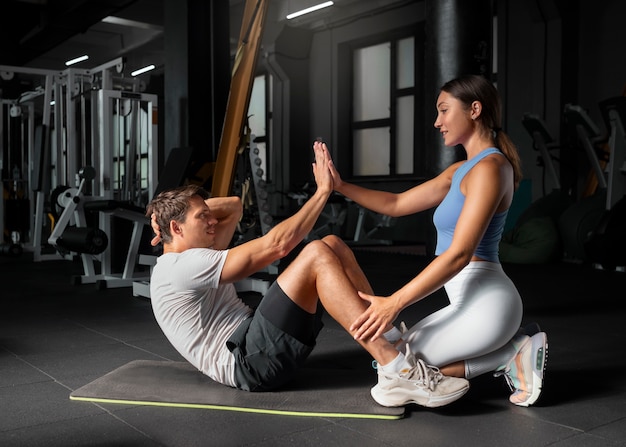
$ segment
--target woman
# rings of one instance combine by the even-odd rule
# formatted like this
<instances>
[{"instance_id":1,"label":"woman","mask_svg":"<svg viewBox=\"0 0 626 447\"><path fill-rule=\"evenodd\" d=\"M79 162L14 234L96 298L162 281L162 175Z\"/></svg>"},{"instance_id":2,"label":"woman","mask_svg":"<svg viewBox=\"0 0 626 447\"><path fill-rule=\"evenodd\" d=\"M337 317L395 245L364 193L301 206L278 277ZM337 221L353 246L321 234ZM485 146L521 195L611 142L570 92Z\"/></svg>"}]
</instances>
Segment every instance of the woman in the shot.
<instances>
[{"instance_id":1,"label":"woman","mask_svg":"<svg viewBox=\"0 0 626 447\"><path fill-rule=\"evenodd\" d=\"M448 147L463 146L468 159L453 164L433 179L401 193L393 193L368 189L343 181L330 160L335 190L358 204L378 213L394 217L404 216L436 207L433 220L437 231L436 257L427 267L388 298L359 293L371 305L352 325L356 339L376 338L383 335L393 341L393 334L387 330L403 309L445 286L451 304L423 319L404 333L392 329L415 355L429 364L440 368L444 375L470 379L484 373L494 371L505 376L513 392L509 400L516 405L527 406L536 402L541 391L547 348L547 338L544 332L519 329L522 318L522 303L518 292L501 267L498 257L498 247L514 192L522 176L519 157L515 146L501 128L501 107L499 94L492 84L482 76L471 75L452 80L442 87L437 102L437 118L434 124Z\"/></svg>"}]
</instances>

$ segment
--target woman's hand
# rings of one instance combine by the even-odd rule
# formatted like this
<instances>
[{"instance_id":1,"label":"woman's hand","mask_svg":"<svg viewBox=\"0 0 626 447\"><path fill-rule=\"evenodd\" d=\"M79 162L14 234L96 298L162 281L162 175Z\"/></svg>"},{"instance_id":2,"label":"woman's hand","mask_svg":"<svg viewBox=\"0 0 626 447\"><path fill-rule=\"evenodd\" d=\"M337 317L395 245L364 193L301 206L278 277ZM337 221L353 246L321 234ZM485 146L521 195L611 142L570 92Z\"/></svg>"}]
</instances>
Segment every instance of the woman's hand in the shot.
<instances>
[{"instance_id":1,"label":"woman's hand","mask_svg":"<svg viewBox=\"0 0 626 447\"><path fill-rule=\"evenodd\" d=\"M151 217L150 224L155 235L151 241L151 245L154 246L158 245L161 241L161 237L160 228L156 221L156 215L152 212Z\"/></svg>"},{"instance_id":2,"label":"woman's hand","mask_svg":"<svg viewBox=\"0 0 626 447\"><path fill-rule=\"evenodd\" d=\"M328 167L333 180L333 184L334 190L339 191L339 189L343 184L342 179L333 162L330 154L326 145L324 143L324 148L328 161Z\"/></svg>"},{"instance_id":3,"label":"woman's hand","mask_svg":"<svg viewBox=\"0 0 626 447\"><path fill-rule=\"evenodd\" d=\"M350 327L350 331L354 333L355 340L364 340L369 339L372 341L383 335L384 333L397 318L400 310L396 310L395 301L390 297L380 297L364 293L359 291L358 293L361 299L370 303L368 309L364 312L354 321Z\"/></svg>"},{"instance_id":4,"label":"woman's hand","mask_svg":"<svg viewBox=\"0 0 626 447\"><path fill-rule=\"evenodd\" d=\"M316 140L314 143L313 148L315 156L315 160L312 165L314 177L317 185L318 190L322 190L324 192L332 193L333 189L333 178L329 170L330 155L327 148L326 143Z\"/></svg>"}]
</instances>

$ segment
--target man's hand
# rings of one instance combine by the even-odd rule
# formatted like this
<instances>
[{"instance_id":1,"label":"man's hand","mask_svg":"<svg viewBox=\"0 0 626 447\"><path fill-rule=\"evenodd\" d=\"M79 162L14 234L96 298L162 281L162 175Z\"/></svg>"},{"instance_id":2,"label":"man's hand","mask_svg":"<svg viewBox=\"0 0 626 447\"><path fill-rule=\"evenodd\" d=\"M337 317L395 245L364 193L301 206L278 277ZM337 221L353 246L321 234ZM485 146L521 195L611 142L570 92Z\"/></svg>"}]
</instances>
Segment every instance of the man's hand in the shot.
<instances>
[{"instance_id":1,"label":"man's hand","mask_svg":"<svg viewBox=\"0 0 626 447\"><path fill-rule=\"evenodd\" d=\"M161 235L160 228L156 221L156 215L152 212L150 222L152 229L155 234L155 235L151 241L151 245L153 246L157 246L161 241Z\"/></svg>"}]
</instances>

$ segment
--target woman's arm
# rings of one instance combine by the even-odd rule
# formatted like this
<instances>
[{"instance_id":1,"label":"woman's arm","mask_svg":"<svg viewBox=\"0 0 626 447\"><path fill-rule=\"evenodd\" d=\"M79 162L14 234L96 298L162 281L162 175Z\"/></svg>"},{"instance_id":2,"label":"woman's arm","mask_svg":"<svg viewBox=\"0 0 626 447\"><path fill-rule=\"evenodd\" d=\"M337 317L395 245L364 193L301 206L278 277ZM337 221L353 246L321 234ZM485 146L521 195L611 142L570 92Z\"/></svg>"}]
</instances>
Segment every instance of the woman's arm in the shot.
<instances>
[{"instance_id":1,"label":"woman's arm","mask_svg":"<svg viewBox=\"0 0 626 447\"><path fill-rule=\"evenodd\" d=\"M360 339L375 338L381 335L388 324L393 322L402 310L436 291L465 267L472 259L474 253L503 197L508 194L506 185L512 182L511 177L495 163L481 162L464 178L462 190L466 196L466 200L458 220L450 247L434 259L431 263L409 282L388 297L378 297L361 293L362 298L372 304L353 324L351 329L356 331L355 338Z\"/></svg>"},{"instance_id":2,"label":"woman's arm","mask_svg":"<svg viewBox=\"0 0 626 447\"><path fill-rule=\"evenodd\" d=\"M331 159L328 166L333 177L334 190L367 209L392 217L406 216L432 208L440 203L449 189L452 176L459 164L455 164L451 166L436 177L432 179L401 193L394 193L366 188L347 182L343 181Z\"/></svg>"}]
</instances>

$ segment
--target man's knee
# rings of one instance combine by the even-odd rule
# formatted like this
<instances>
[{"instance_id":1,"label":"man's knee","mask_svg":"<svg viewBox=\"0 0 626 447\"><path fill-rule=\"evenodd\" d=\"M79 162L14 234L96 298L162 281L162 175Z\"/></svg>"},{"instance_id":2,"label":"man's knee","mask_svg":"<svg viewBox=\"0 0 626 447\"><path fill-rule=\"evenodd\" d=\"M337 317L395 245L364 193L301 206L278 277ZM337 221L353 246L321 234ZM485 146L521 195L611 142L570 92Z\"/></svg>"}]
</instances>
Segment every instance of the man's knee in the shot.
<instances>
[{"instance_id":1,"label":"man's knee","mask_svg":"<svg viewBox=\"0 0 626 447\"><path fill-rule=\"evenodd\" d=\"M346 243L339 237L335 235L329 235L322 238L322 242L332 249L332 251L336 253L340 253L345 250L350 250Z\"/></svg>"},{"instance_id":2,"label":"man's knee","mask_svg":"<svg viewBox=\"0 0 626 447\"><path fill-rule=\"evenodd\" d=\"M323 242L330 246L342 245L346 245L345 244L341 238L336 235L330 234L332 235L328 235L323 238L322 239Z\"/></svg>"},{"instance_id":3,"label":"man's knee","mask_svg":"<svg viewBox=\"0 0 626 447\"><path fill-rule=\"evenodd\" d=\"M323 242L341 259L345 261L347 260L351 260L354 254L352 250L342 239L335 235L329 235L322 239Z\"/></svg>"},{"instance_id":4,"label":"man's knee","mask_svg":"<svg viewBox=\"0 0 626 447\"><path fill-rule=\"evenodd\" d=\"M313 240L306 245L302 250L300 254L302 256L312 256L314 257L330 253L329 246L322 240Z\"/></svg>"},{"instance_id":5,"label":"man's knee","mask_svg":"<svg viewBox=\"0 0 626 447\"><path fill-rule=\"evenodd\" d=\"M308 243L301 252L298 257L301 261L305 261L306 264L313 268L317 265L326 265L338 261L339 257L332 247L325 242L325 240L315 240Z\"/></svg>"}]
</instances>

